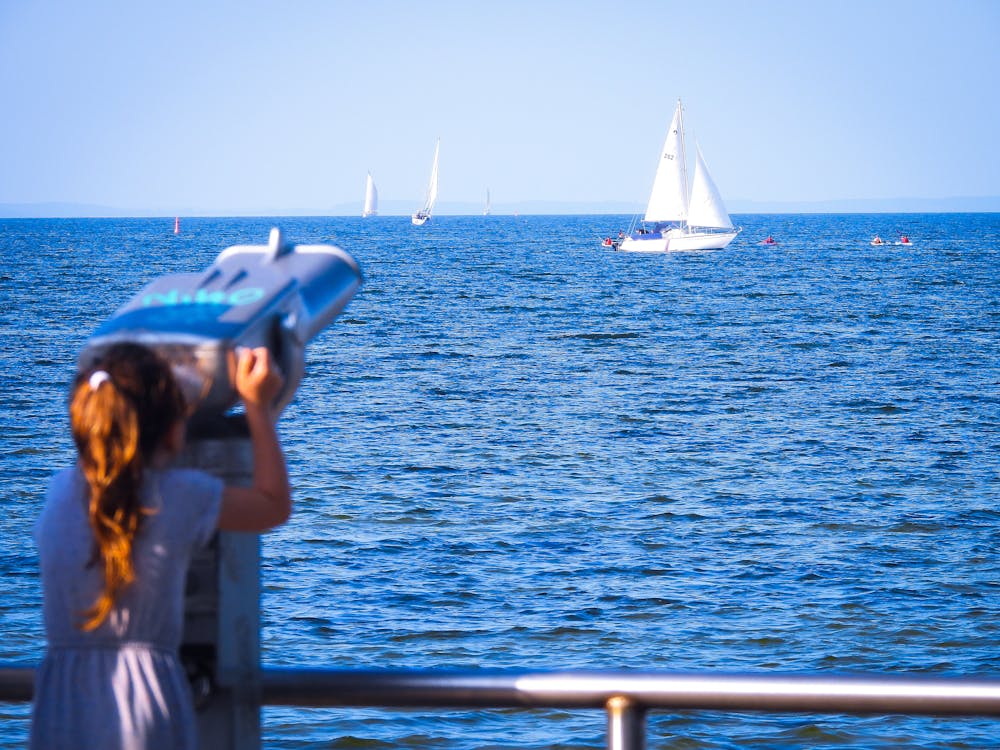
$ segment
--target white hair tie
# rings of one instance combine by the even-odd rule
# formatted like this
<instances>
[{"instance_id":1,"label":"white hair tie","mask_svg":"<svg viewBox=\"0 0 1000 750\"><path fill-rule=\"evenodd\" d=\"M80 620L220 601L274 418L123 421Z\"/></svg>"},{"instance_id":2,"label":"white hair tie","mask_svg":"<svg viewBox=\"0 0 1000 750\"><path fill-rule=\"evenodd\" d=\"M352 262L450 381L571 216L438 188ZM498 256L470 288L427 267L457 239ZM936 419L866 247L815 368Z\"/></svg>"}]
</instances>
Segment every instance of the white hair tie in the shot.
<instances>
[{"instance_id":1,"label":"white hair tie","mask_svg":"<svg viewBox=\"0 0 1000 750\"><path fill-rule=\"evenodd\" d=\"M89 386L92 391L96 391L103 383L111 380L109 373L104 370L98 370L93 372L89 379Z\"/></svg>"}]
</instances>

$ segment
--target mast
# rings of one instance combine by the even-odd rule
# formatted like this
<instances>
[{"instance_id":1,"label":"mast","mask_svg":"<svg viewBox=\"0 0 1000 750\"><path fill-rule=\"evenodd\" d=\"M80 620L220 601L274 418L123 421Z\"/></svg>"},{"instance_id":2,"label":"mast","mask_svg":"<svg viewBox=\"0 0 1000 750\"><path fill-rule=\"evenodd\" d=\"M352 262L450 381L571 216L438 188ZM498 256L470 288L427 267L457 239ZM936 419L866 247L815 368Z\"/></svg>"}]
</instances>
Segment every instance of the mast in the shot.
<instances>
[{"instance_id":1,"label":"mast","mask_svg":"<svg viewBox=\"0 0 1000 750\"><path fill-rule=\"evenodd\" d=\"M686 163L685 141L683 121L683 110L681 100L679 97L677 103L677 113L679 136L679 163L681 178L683 211L684 217L683 223L686 228L690 226L687 218L690 204L689 191Z\"/></svg>"}]
</instances>

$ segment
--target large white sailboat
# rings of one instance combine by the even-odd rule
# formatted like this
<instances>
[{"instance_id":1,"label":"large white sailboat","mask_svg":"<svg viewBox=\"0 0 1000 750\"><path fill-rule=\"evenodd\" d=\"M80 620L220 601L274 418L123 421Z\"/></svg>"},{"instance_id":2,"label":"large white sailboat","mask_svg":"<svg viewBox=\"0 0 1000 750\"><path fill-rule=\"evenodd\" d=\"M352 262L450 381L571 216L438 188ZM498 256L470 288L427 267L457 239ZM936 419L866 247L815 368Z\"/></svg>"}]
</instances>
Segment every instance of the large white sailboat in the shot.
<instances>
[{"instance_id":1,"label":"large white sailboat","mask_svg":"<svg viewBox=\"0 0 1000 750\"><path fill-rule=\"evenodd\" d=\"M362 216L364 218L377 215L378 209L378 194L371 172L367 174L364 206Z\"/></svg>"},{"instance_id":2,"label":"large white sailboat","mask_svg":"<svg viewBox=\"0 0 1000 750\"><path fill-rule=\"evenodd\" d=\"M725 248L742 229L733 226L720 194L709 173L703 157L697 146L694 174L689 188L687 175L682 106L679 99L662 151L647 208L640 227L615 244L621 251L644 252L659 252L713 250Z\"/></svg>"},{"instance_id":3,"label":"large white sailboat","mask_svg":"<svg viewBox=\"0 0 1000 750\"><path fill-rule=\"evenodd\" d=\"M430 180L425 201L422 208L412 215L411 219L413 224L418 226L423 224L430 220L435 202L436 202L438 190L438 164L440 139L438 139L435 149Z\"/></svg>"}]
</instances>

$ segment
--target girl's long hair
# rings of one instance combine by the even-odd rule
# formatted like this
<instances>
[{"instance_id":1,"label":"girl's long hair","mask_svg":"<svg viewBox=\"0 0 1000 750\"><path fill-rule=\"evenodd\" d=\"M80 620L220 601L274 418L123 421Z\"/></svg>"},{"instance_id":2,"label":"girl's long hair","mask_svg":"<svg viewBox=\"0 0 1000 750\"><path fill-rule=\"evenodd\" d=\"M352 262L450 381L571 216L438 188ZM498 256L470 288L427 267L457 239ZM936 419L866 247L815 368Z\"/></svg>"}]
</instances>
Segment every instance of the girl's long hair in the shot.
<instances>
[{"instance_id":1,"label":"girl's long hair","mask_svg":"<svg viewBox=\"0 0 1000 750\"><path fill-rule=\"evenodd\" d=\"M101 564L105 586L94 604L83 613L82 630L95 630L109 615L121 591L134 581L133 544L148 511L143 509L140 499L144 471L172 428L185 417L185 401L168 364L150 349L137 344L123 343L110 346L94 364L77 374L71 393L70 421L82 471L89 488L88 518L94 541L94 551L89 565Z\"/></svg>"}]
</instances>

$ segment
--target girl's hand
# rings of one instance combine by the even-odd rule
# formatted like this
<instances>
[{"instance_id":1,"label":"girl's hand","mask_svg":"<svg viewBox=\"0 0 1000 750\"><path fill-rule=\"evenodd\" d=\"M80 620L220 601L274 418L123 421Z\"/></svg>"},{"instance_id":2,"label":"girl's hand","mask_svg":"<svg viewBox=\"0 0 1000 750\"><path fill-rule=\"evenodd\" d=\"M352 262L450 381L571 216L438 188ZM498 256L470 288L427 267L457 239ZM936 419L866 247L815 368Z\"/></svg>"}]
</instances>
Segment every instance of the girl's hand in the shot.
<instances>
[{"instance_id":1,"label":"girl's hand","mask_svg":"<svg viewBox=\"0 0 1000 750\"><path fill-rule=\"evenodd\" d=\"M271 407L282 388L283 378L266 347L240 351L236 366L235 385L246 406L246 419L253 451L253 486L227 486L224 490L218 525L222 529L231 531L260 532L284 523L290 516L292 509L291 493L285 460L272 418Z\"/></svg>"},{"instance_id":2,"label":"girl's hand","mask_svg":"<svg viewBox=\"0 0 1000 750\"><path fill-rule=\"evenodd\" d=\"M237 391L247 406L269 407L280 392L284 382L283 378L267 347L240 350L236 368L235 384Z\"/></svg>"}]
</instances>

